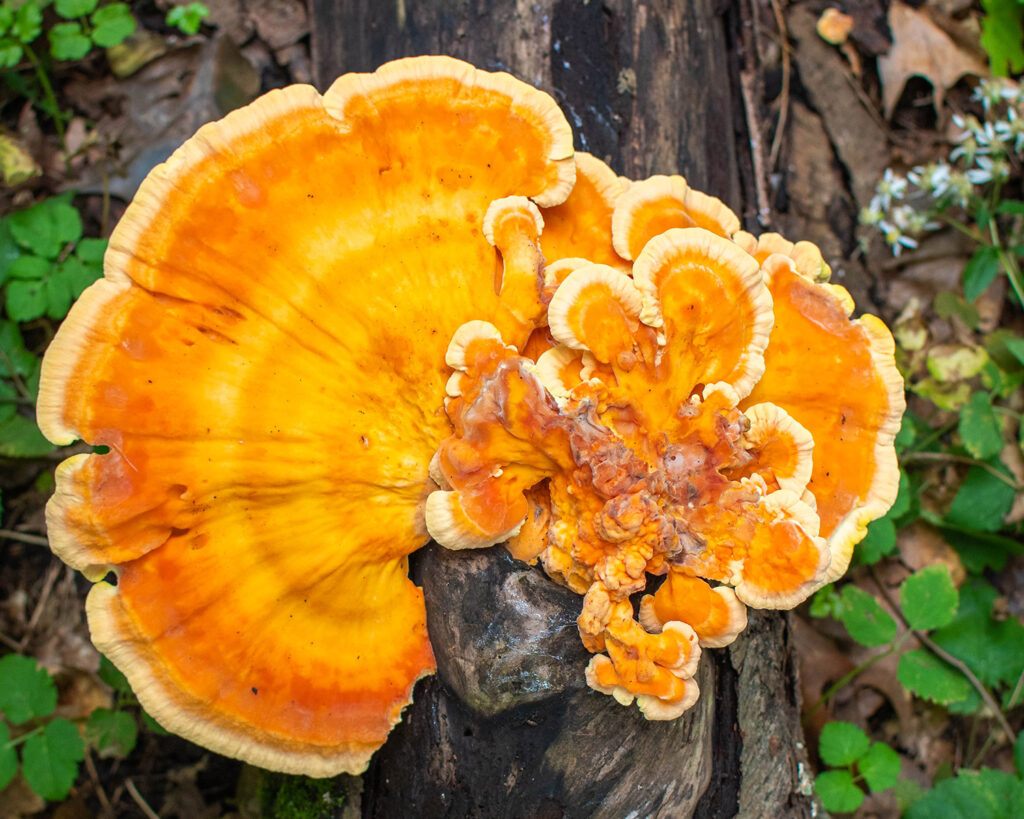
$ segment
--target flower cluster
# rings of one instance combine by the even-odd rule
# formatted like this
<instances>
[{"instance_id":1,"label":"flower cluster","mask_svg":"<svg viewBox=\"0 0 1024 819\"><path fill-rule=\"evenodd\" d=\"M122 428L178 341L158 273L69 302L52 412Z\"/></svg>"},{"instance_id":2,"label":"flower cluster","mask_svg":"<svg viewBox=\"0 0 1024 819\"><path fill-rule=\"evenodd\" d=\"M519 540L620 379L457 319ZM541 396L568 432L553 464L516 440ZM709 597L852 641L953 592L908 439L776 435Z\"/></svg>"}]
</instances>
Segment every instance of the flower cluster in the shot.
<instances>
[{"instance_id":1,"label":"flower cluster","mask_svg":"<svg viewBox=\"0 0 1024 819\"><path fill-rule=\"evenodd\" d=\"M954 115L953 122L960 132L954 138L948 159L914 167L903 176L888 168L876 187L876 194L860 215L861 223L878 228L896 256L904 249L914 249L921 234L940 227L937 217L953 207L971 214L987 199L990 192L997 189L1019 171L1024 148L1024 90L1015 82L1000 78L985 78L980 81L971 98L982 105L982 119L972 115Z\"/></svg>"}]
</instances>

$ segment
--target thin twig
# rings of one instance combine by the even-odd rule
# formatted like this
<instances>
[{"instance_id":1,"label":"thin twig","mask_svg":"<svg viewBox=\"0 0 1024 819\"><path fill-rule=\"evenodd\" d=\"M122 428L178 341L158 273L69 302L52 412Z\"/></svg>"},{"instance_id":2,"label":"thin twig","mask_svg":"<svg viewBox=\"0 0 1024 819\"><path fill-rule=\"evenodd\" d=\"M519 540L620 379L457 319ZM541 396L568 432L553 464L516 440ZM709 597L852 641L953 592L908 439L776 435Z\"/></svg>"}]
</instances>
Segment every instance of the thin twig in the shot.
<instances>
[{"instance_id":1,"label":"thin twig","mask_svg":"<svg viewBox=\"0 0 1024 819\"><path fill-rule=\"evenodd\" d=\"M987 689L964 662L949 653L931 639L927 634L920 630L912 628L902 612L902 608L894 600L886 587L879 579L873 567L870 567L870 573L879 590L886 599L897 618L919 641L940 658L957 669L967 678L989 708L1012 743L1016 742L1017 736L1004 715L1001 708Z\"/></svg>"},{"instance_id":2,"label":"thin twig","mask_svg":"<svg viewBox=\"0 0 1024 819\"><path fill-rule=\"evenodd\" d=\"M769 172L773 171L776 166L787 121L790 97L791 65L790 48L788 40L788 32L780 5L777 0L770 0L779 33L779 44L781 51L782 68L781 87L779 98L780 104L779 115L769 155L768 166Z\"/></svg>"},{"instance_id":3,"label":"thin twig","mask_svg":"<svg viewBox=\"0 0 1024 819\"><path fill-rule=\"evenodd\" d=\"M2 643L16 652L20 652L20 647L19 643L15 641L4 633L0 631L0 641Z\"/></svg>"},{"instance_id":4,"label":"thin twig","mask_svg":"<svg viewBox=\"0 0 1024 819\"><path fill-rule=\"evenodd\" d=\"M41 617L46 604L50 595L58 574L63 567L62 563L54 560L45 579L42 591L31 616L21 641L21 651L25 649Z\"/></svg>"},{"instance_id":5,"label":"thin twig","mask_svg":"<svg viewBox=\"0 0 1024 819\"><path fill-rule=\"evenodd\" d=\"M931 461L959 463L982 468L1018 492L1024 491L1024 486L1018 483L1011 477L1004 474L986 462L969 457L946 453L920 452L905 452L900 459L905 463L916 461Z\"/></svg>"},{"instance_id":6,"label":"thin twig","mask_svg":"<svg viewBox=\"0 0 1024 819\"><path fill-rule=\"evenodd\" d=\"M139 792L130 777L125 780L125 787L132 799L148 819L160 819L159 815L147 804L145 800Z\"/></svg>"},{"instance_id":7,"label":"thin twig","mask_svg":"<svg viewBox=\"0 0 1024 819\"><path fill-rule=\"evenodd\" d=\"M106 815L113 815L113 810L111 804L99 778L91 753L87 752L84 759L86 768L94 787L94 790L103 810Z\"/></svg>"},{"instance_id":8,"label":"thin twig","mask_svg":"<svg viewBox=\"0 0 1024 819\"><path fill-rule=\"evenodd\" d=\"M0 539L4 539L21 542L34 545L49 546L48 538L42 536L30 534L8 529L0 529Z\"/></svg>"},{"instance_id":9,"label":"thin twig","mask_svg":"<svg viewBox=\"0 0 1024 819\"><path fill-rule=\"evenodd\" d=\"M1019 697L1024 686L1024 672L1023 670L1008 701L1007 705L1007 709L1011 709L1014 707L1018 697Z\"/></svg>"}]
</instances>

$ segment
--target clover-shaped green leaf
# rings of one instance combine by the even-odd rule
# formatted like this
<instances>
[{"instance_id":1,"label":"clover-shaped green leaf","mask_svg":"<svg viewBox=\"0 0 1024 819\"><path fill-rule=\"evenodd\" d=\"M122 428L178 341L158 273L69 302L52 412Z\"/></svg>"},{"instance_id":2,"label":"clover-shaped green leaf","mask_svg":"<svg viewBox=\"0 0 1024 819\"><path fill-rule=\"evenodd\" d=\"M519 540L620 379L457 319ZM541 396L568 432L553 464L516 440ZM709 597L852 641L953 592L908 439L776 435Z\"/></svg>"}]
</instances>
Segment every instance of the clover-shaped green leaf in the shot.
<instances>
[{"instance_id":1,"label":"clover-shaped green leaf","mask_svg":"<svg viewBox=\"0 0 1024 819\"><path fill-rule=\"evenodd\" d=\"M93 26L92 39L96 45L106 48L118 45L134 32L136 27L136 21L131 15L129 6L124 3L113 3L100 8L94 12L90 18Z\"/></svg>"},{"instance_id":2,"label":"clover-shaped green leaf","mask_svg":"<svg viewBox=\"0 0 1024 819\"><path fill-rule=\"evenodd\" d=\"M55 59L66 60L73 60L80 59L90 52L92 45L92 41L84 35L80 24L76 22L55 24L48 33L51 54Z\"/></svg>"},{"instance_id":3,"label":"clover-shaped green leaf","mask_svg":"<svg viewBox=\"0 0 1024 819\"><path fill-rule=\"evenodd\" d=\"M48 800L61 800L65 798L78 773L78 764L84 757L84 745L76 727L66 719L58 718L47 724L42 733L30 737L25 743L22 754L22 766L24 777L32 789L39 795Z\"/></svg>"},{"instance_id":4,"label":"clover-shaped green leaf","mask_svg":"<svg viewBox=\"0 0 1024 819\"><path fill-rule=\"evenodd\" d=\"M0 708L9 722L18 726L33 718L49 716L57 705L57 691L46 669L39 668L33 658L10 654L0 658Z\"/></svg>"},{"instance_id":5,"label":"clover-shaped green leaf","mask_svg":"<svg viewBox=\"0 0 1024 819\"><path fill-rule=\"evenodd\" d=\"M959 604L959 594L951 579L948 567L942 564L937 564L927 567L907 578L903 583L900 590L900 600L903 613L911 627L920 630L929 630L944 627L953 621Z\"/></svg>"}]
</instances>

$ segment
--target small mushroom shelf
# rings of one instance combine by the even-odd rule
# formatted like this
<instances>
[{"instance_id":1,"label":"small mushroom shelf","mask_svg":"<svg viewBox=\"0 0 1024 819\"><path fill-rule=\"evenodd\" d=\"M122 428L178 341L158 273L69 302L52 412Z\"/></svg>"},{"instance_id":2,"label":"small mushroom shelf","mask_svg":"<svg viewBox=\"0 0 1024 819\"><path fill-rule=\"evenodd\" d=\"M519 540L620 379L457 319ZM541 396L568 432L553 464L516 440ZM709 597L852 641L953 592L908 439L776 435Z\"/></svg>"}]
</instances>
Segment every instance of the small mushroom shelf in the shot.
<instances>
[{"instance_id":1,"label":"small mushroom shelf","mask_svg":"<svg viewBox=\"0 0 1024 819\"><path fill-rule=\"evenodd\" d=\"M93 582L86 610L94 643L125 673L145 708L165 727L220 753L275 770L318 776L361 771L402 715L418 679L435 671L422 592L407 578L407 556L433 538L450 549L481 548L500 543L582 596L579 635L594 657L584 671L589 686L658 720L679 717L699 696L693 677L702 648L728 645L746 626L746 607L789 609L847 569L855 543L895 499L898 474L893 445L904 403L890 333L874 316L851 319L853 304L812 244L744 233L729 208L673 175L630 182L572 146L572 131L551 97L507 75L483 72L452 58L421 56L341 78L323 95L304 85L275 91L201 130L148 176L109 241L104 278L89 288L69 314L44 360L38 408L39 427L56 444L83 440L110 451L71 457L61 465L46 517L53 551ZM663 582L635 608L629 598L663 575Z\"/></svg>"}]
</instances>

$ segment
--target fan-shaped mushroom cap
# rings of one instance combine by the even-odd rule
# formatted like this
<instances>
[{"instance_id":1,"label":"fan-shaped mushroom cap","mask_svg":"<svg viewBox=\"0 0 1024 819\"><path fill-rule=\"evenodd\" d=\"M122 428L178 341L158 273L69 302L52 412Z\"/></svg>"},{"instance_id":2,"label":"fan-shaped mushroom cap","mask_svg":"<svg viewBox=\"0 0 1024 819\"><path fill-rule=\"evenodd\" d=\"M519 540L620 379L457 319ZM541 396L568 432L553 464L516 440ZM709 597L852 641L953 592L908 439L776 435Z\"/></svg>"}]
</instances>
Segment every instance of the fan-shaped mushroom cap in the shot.
<instances>
[{"instance_id":1,"label":"fan-shaped mushroom cap","mask_svg":"<svg viewBox=\"0 0 1024 819\"><path fill-rule=\"evenodd\" d=\"M704 581L677 568L671 568L664 582L655 595L646 595L642 598L638 618L641 625L649 632L659 632L669 621L680 621L689 625L697 635L701 647L722 647L730 644L745 629L747 622L746 608L739 602L733 589L727 586L712 587Z\"/></svg>"},{"instance_id":2,"label":"fan-shaped mushroom cap","mask_svg":"<svg viewBox=\"0 0 1024 819\"><path fill-rule=\"evenodd\" d=\"M830 561L815 512L794 491L778 488L778 479L797 489L807 479L806 436L781 409L741 412L737 404L759 379L772 322L772 302L757 262L729 241L700 228L672 229L649 242L635 263L632 278L604 265L578 265L561 282L548 305L549 326L557 345L532 363L490 333L467 367L458 397L447 404L455 433L441 444L439 461L449 492L435 492L429 502L472 512L456 534L431 526L441 544L460 549L483 532L494 541L532 514L531 534L515 547L539 555L548 574L586 597L579 625L585 645L593 652L608 651L608 658L592 661L587 682L624 702L640 696L647 715L675 716L694 694L665 645L635 621L628 597L645 586L647 574L678 570L737 587L732 597L714 593L727 615L699 614L709 641L731 639L741 626L742 606L791 608L819 584ZM546 479L548 503L525 499ZM669 622L690 622L679 612Z\"/></svg>"},{"instance_id":3,"label":"fan-shaped mushroom cap","mask_svg":"<svg viewBox=\"0 0 1024 819\"><path fill-rule=\"evenodd\" d=\"M636 259L649 241L673 228L702 228L727 239L740 229L739 218L718 199L691 188L682 176L662 176L658 175L632 184L618 202L613 215L612 230L614 248L621 257L632 260Z\"/></svg>"},{"instance_id":4,"label":"fan-shaped mushroom cap","mask_svg":"<svg viewBox=\"0 0 1024 819\"><path fill-rule=\"evenodd\" d=\"M851 301L831 285L817 284L800 273L791 259L778 254L768 257L762 268L775 304L775 325L765 357L766 372L744 403L748 407L767 401L779 406L814 439L813 467L807 488L815 498L823 536L827 538L832 562L821 582L832 582L847 570L854 545L863 538L868 523L884 514L894 502L898 488L898 467L893 443L905 405L902 379L895 365L893 338L882 322L869 314L853 321L850 317Z\"/></svg>"},{"instance_id":5,"label":"fan-shaped mushroom cap","mask_svg":"<svg viewBox=\"0 0 1024 819\"><path fill-rule=\"evenodd\" d=\"M619 200L630 184L628 180L619 177L602 161L585 152L576 152L576 183L565 203L544 210L545 228L540 244L548 264L569 257L582 257L594 263L608 265L628 273L629 265L615 250L612 244L612 215Z\"/></svg>"},{"instance_id":6,"label":"fan-shaped mushroom cap","mask_svg":"<svg viewBox=\"0 0 1024 819\"><path fill-rule=\"evenodd\" d=\"M97 643L126 674L145 706L167 727L218 751L270 768L319 776L362 769L409 701L415 680L434 669L421 592L406 577L406 556L426 541L423 513L431 455L449 428L442 409L446 383L445 350L456 328L471 319L485 319L521 345L538 310L541 283L532 206L520 198L494 222L492 239L510 257L499 282L515 286L507 305L495 288L495 255L481 224L492 201L515 195L551 207L565 199L574 177L570 129L551 98L506 75L488 74L449 58L416 58L388 64L374 74L342 76L323 97L307 86L277 91L203 129L146 179L110 241L104 276L74 307L45 359L39 403L40 428L56 443L82 439L111 451L75 458L62 465L47 517L54 551L95 581L113 569L119 584L94 586L87 609Z\"/></svg>"}]
</instances>

